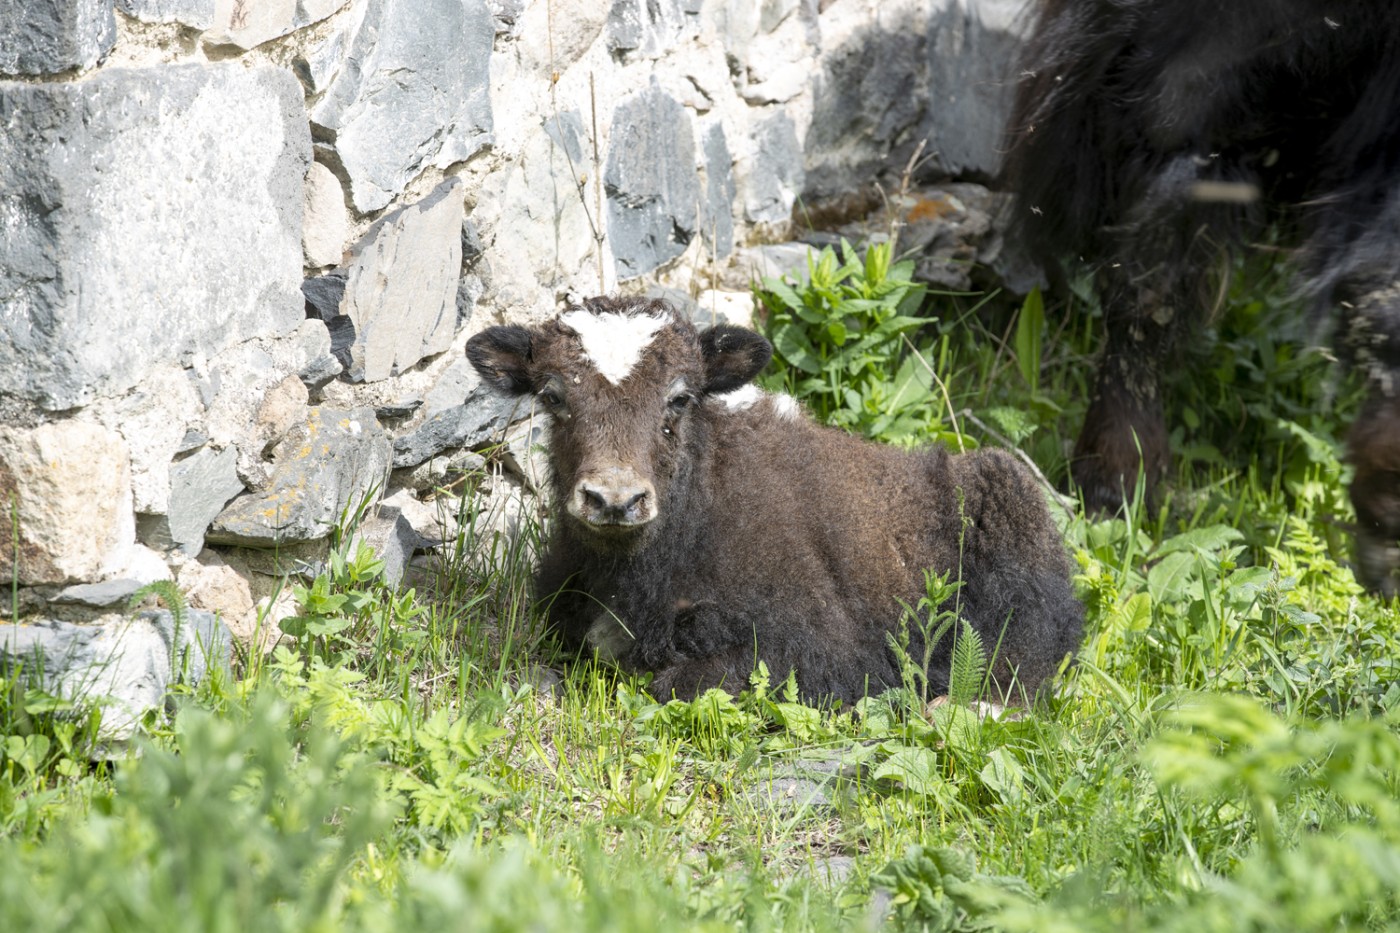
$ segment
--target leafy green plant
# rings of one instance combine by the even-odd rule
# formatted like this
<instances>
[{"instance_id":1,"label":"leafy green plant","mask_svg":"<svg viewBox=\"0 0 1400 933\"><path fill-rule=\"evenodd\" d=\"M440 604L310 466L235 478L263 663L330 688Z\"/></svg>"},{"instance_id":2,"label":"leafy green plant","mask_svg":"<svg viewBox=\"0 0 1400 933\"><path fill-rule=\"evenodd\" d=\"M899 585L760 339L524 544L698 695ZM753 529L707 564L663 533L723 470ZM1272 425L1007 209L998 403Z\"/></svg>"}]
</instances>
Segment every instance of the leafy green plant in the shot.
<instances>
[{"instance_id":1,"label":"leafy green plant","mask_svg":"<svg viewBox=\"0 0 1400 933\"><path fill-rule=\"evenodd\" d=\"M839 261L836 251L828 247L809 259L806 281L766 277L755 292L767 313L765 327L782 370L771 382L803 402L821 420L883 441L907 444L940 436L939 402L933 392L931 352L914 350L908 336L928 323L916 314L924 303L927 287L913 281L913 261L893 262L890 242L869 246L862 261L849 243L842 241Z\"/></svg>"}]
</instances>

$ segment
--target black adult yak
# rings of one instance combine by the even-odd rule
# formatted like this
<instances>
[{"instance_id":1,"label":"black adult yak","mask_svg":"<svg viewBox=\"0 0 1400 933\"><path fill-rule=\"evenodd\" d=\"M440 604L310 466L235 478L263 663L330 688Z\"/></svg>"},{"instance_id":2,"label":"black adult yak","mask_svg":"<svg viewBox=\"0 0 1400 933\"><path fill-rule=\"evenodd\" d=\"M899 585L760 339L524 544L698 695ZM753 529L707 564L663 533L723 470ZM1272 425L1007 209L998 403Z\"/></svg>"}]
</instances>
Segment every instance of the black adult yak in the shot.
<instances>
[{"instance_id":1,"label":"black adult yak","mask_svg":"<svg viewBox=\"0 0 1400 933\"><path fill-rule=\"evenodd\" d=\"M765 393L750 383L772 356L768 341L751 331L725 325L701 332L661 301L597 299L535 328L492 327L470 339L466 354L488 384L513 395L532 395L552 419L549 453L555 510L537 588L563 641L572 648L599 651L630 670L654 672L653 694L689 697L709 687L744 689L758 659L779 679L794 671L803 697L852 700L902 682L889 641L908 605L925 595L924 567L964 580L952 600L992 656L992 685L1001 696L1032 697L1080 642L1083 611L1071 592L1067 551L1049 516L1043 493L1013 457L993 449L954 457L938 448L912 454L870 443L813 423L790 397ZM947 691L952 634L936 644L928 674L933 690ZM909 653L921 659L924 647L914 631Z\"/></svg>"},{"instance_id":2,"label":"black adult yak","mask_svg":"<svg viewBox=\"0 0 1400 933\"><path fill-rule=\"evenodd\" d=\"M1387 595L1400 592L1400 4L1392 0L1045 0L1022 63L1005 167L1023 237L1041 261L1086 258L1094 263L1108 332L1097 386L1074 453L1072 475L1091 506L1112 508L1132 493L1140 465L1154 482L1167 466L1168 448L1159 391L1161 371L1179 337L1199 326L1212 303L1203 285L1223 250L1271 221L1296 238L1303 289L1319 309L1337 309L1337 344L1345 361L1366 373L1370 394L1348 437L1349 456L1356 472L1351 494L1358 518L1358 566L1363 582Z\"/></svg>"}]
</instances>

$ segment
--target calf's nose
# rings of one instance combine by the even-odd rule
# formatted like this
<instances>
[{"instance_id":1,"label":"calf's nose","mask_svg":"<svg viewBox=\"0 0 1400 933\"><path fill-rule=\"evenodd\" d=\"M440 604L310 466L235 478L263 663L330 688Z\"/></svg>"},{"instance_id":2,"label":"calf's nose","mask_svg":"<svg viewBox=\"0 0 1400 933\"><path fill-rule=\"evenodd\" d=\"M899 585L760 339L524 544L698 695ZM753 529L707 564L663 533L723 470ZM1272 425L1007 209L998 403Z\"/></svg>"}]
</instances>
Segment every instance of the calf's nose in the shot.
<instances>
[{"instance_id":1,"label":"calf's nose","mask_svg":"<svg viewBox=\"0 0 1400 933\"><path fill-rule=\"evenodd\" d=\"M626 468L612 467L590 473L580 478L576 484L567 509L576 518L593 526L640 526L656 518L655 495L653 486L634 471Z\"/></svg>"}]
</instances>

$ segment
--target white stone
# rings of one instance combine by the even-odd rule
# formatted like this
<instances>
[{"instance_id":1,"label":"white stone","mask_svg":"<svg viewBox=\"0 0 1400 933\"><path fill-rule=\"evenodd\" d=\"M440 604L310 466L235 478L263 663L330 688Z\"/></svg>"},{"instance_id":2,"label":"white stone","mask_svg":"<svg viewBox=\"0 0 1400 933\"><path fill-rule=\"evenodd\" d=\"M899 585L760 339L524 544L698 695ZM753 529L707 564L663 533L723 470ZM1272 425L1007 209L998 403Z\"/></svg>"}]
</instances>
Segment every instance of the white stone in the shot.
<instances>
[{"instance_id":1,"label":"white stone","mask_svg":"<svg viewBox=\"0 0 1400 933\"><path fill-rule=\"evenodd\" d=\"M701 291L695 300L699 309L695 319L697 324L702 326L723 323L727 323L743 327L751 327L753 323L754 307L754 296L750 291L739 292L715 289Z\"/></svg>"},{"instance_id":2,"label":"white stone","mask_svg":"<svg viewBox=\"0 0 1400 933\"><path fill-rule=\"evenodd\" d=\"M170 364L154 368L134 390L119 399L102 401L92 407L91 417L109 429L118 432L126 442L130 456L132 489L136 511L144 513L164 513L169 503L171 486L170 465L188 431L202 420L203 410L195 386L182 368Z\"/></svg>"},{"instance_id":3,"label":"white stone","mask_svg":"<svg viewBox=\"0 0 1400 933\"><path fill-rule=\"evenodd\" d=\"M136 537L127 446L119 435L94 423L71 420L25 429L0 428L0 524L6 544L0 547L0 579L11 579L14 572L10 503L12 495L18 518L19 562L17 578L22 585L57 584L105 580L129 564Z\"/></svg>"},{"instance_id":4,"label":"white stone","mask_svg":"<svg viewBox=\"0 0 1400 933\"><path fill-rule=\"evenodd\" d=\"M306 181L306 201L302 240L306 266L321 268L340 263L344 254L345 242L349 234L349 214L340 182L330 170L320 163L312 163Z\"/></svg>"}]
</instances>

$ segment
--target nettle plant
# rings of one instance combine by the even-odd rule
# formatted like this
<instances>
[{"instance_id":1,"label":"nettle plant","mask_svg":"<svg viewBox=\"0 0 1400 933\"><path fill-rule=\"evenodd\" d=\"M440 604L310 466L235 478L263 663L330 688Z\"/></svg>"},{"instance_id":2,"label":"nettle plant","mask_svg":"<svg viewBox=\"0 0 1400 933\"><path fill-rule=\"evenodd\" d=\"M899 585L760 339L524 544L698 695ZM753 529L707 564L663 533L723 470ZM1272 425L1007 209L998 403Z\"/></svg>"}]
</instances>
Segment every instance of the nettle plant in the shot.
<instances>
[{"instance_id":1,"label":"nettle plant","mask_svg":"<svg viewBox=\"0 0 1400 933\"><path fill-rule=\"evenodd\" d=\"M788 277L763 279L754 291L767 313L765 327L781 371L768 379L767 387L791 393L822 421L884 442L908 446L941 437L941 401L933 391L934 373L930 354L915 349L909 335L930 322L919 315L928 287L913 281L913 260L894 262L891 243L870 245L862 261L850 243L842 241L839 258L831 246L808 258L808 274L805 283Z\"/></svg>"}]
</instances>

